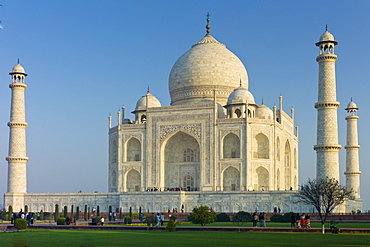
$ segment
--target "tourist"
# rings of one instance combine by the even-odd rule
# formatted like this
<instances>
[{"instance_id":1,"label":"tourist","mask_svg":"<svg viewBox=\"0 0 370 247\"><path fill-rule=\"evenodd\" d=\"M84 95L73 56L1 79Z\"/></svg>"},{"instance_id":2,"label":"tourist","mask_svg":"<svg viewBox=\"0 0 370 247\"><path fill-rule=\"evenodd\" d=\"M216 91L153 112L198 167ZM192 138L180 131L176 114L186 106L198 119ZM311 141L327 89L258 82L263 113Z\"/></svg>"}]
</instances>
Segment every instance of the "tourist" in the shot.
<instances>
[{"instance_id":1,"label":"tourist","mask_svg":"<svg viewBox=\"0 0 370 247\"><path fill-rule=\"evenodd\" d=\"M261 215L259 217L260 223L260 227L266 227L265 220L265 213L263 212L259 214Z\"/></svg>"},{"instance_id":2,"label":"tourist","mask_svg":"<svg viewBox=\"0 0 370 247\"><path fill-rule=\"evenodd\" d=\"M159 213L157 213L156 218L156 226L158 227L161 222L161 217Z\"/></svg>"},{"instance_id":3,"label":"tourist","mask_svg":"<svg viewBox=\"0 0 370 247\"><path fill-rule=\"evenodd\" d=\"M301 217L301 224L302 228L306 228L306 220L305 215L304 213Z\"/></svg>"},{"instance_id":4,"label":"tourist","mask_svg":"<svg viewBox=\"0 0 370 247\"><path fill-rule=\"evenodd\" d=\"M291 228L295 228L296 217L295 216L293 212L291 215L291 222L290 220L291 224Z\"/></svg>"},{"instance_id":5,"label":"tourist","mask_svg":"<svg viewBox=\"0 0 370 247\"><path fill-rule=\"evenodd\" d=\"M296 228L301 228L301 217L299 213L297 213L296 216Z\"/></svg>"},{"instance_id":6,"label":"tourist","mask_svg":"<svg viewBox=\"0 0 370 247\"><path fill-rule=\"evenodd\" d=\"M104 224L104 219L105 218L101 217L100 222L101 226L105 225Z\"/></svg>"},{"instance_id":7,"label":"tourist","mask_svg":"<svg viewBox=\"0 0 370 247\"><path fill-rule=\"evenodd\" d=\"M257 225L258 217L256 211L254 214L253 212L253 227L257 227Z\"/></svg>"},{"instance_id":8,"label":"tourist","mask_svg":"<svg viewBox=\"0 0 370 247\"><path fill-rule=\"evenodd\" d=\"M306 227L309 228L310 228L310 216L308 213L305 218L306 218Z\"/></svg>"}]
</instances>

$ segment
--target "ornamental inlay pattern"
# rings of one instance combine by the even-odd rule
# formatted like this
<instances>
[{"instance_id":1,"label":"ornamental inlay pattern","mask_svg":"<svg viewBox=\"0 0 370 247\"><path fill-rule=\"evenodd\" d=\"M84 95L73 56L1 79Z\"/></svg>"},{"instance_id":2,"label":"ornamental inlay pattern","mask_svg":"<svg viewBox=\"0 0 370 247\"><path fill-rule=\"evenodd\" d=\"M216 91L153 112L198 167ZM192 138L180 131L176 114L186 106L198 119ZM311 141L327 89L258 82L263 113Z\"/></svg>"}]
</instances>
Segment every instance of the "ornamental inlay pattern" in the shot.
<instances>
[{"instance_id":1,"label":"ornamental inlay pattern","mask_svg":"<svg viewBox=\"0 0 370 247\"><path fill-rule=\"evenodd\" d=\"M199 124L189 124L187 125L164 125L160 126L160 138L161 142L170 134L171 134L179 130L184 130L190 133L191 133L198 138L199 141L201 138L201 125Z\"/></svg>"},{"instance_id":2,"label":"ornamental inlay pattern","mask_svg":"<svg viewBox=\"0 0 370 247\"><path fill-rule=\"evenodd\" d=\"M236 168L240 173L240 165L239 163L237 164L222 164L221 167L221 172L223 173L227 168L232 167Z\"/></svg>"},{"instance_id":3,"label":"ornamental inlay pattern","mask_svg":"<svg viewBox=\"0 0 370 247\"><path fill-rule=\"evenodd\" d=\"M240 130L238 129L229 129L225 130L221 130L221 137L225 137L227 134L232 133L236 135L240 138Z\"/></svg>"},{"instance_id":4,"label":"ornamental inlay pattern","mask_svg":"<svg viewBox=\"0 0 370 247\"><path fill-rule=\"evenodd\" d=\"M141 135L133 134L124 134L124 140L126 141L133 137L134 138L139 139L137 140L141 141Z\"/></svg>"}]
</instances>

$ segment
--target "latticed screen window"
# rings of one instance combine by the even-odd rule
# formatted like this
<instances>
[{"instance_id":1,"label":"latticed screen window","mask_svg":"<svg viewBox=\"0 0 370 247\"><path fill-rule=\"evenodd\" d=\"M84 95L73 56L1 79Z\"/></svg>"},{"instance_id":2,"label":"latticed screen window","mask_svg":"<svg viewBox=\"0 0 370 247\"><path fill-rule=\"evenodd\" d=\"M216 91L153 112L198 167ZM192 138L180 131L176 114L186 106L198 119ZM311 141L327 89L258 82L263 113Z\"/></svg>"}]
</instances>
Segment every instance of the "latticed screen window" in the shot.
<instances>
[{"instance_id":1,"label":"latticed screen window","mask_svg":"<svg viewBox=\"0 0 370 247\"><path fill-rule=\"evenodd\" d=\"M184 187L186 188L188 187L193 188L194 186L194 178L190 175L189 174L185 176L184 179Z\"/></svg>"},{"instance_id":2,"label":"latticed screen window","mask_svg":"<svg viewBox=\"0 0 370 247\"><path fill-rule=\"evenodd\" d=\"M184 150L183 161L184 162L194 162L198 160L197 154L196 150L188 148L189 149Z\"/></svg>"}]
</instances>

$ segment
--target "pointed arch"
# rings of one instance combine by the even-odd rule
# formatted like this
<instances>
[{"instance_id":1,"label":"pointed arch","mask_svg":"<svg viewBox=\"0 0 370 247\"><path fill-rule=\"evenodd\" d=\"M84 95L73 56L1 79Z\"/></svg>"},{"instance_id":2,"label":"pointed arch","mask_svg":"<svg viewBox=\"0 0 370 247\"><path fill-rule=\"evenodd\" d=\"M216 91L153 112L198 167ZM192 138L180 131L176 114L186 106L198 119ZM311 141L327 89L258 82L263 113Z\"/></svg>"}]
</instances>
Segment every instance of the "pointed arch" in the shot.
<instances>
[{"instance_id":1,"label":"pointed arch","mask_svg":"<svg viewBox=\"0 0 370 247\"><path fill-rule=\"evenodd\" d=\"M118 141L114 140L113 139L110 152L111 154L111 159L112 163L116 163L117 162L118 152L117 142Z\"/></svg>"},{"instance_id":2,"label":"pointed arch","mask_svg":"<svg viewBox=\"0 0 370 247\"><path fill-rule=\"evenodd\" d=\"M258 179L258 190L268 190L269 188L269 173L267 169L261 166L257 168L256 171Z\"/></svg>"},{"instance_id":3,"label":"pointed arch","mask_svg":"<svg viewBox=\"0 0 370 247\"><path fill-rule=\"evenodd\" d=\"M257 153L256 158L261 159L269 159L269 141L267 136L261 133L257 135L256 134L255 140L256 138L257 146Z\"/></svg>"},{"instance_id":4,"label":"pointed arch","mask_svg":"<svg viewBox=\"0 0 370 247\"><path fill-rule=\"evenodd\" d=\"M135 169L131 169L127 174L126 179L126 188L128 192L131 192L140 191L141 185L141 177L140 173L136 170Z\"/></svg>"},{"instance_id":5,"label":"pointed arch","mask_svg":"<svg viewBox=\"0 0 370 247\"><path fill-rule=\"evenodd\" d=\"M297 150L295 147L294 152L294 168L297 169L297 168L298 164L297 166L298 161Z\"/></svg>"},{"instance_id":6,"label":"pointed arch","mask_svg":"<svg viewBox=\"0 0 370 247\"><path fill-rule=\"evenodd\" d=\"M290 189L291 186L292 188L291 181L291 150L290 145L288 140L287 139L285 146L284 160L285 172L285 190Z\"/></svg>"},{"instance_id":7,"label":"pointed arch","mask_svg":"<svg viewBox=\"0 0 370 247\"><path fill-rule=\"evenodd\" d=\"M240 141L239 137L235 134L234 133L230 133L226 135L223 140L223 157L224 159L231 158L240 158Z\"/></svg>"},{"instance_id":8,"label":"pointed arch","mask_svg":"<svg viewBox=\"0 0 370 247\"><path fill-rule=\"evenodd\" d=\"M126 150L127 161L141 161L141 145L140 141L136 138L132 137L127 141Z\"/></svg>"},{"instance_id":9,"label":"pointed arch","mask_svg":"<svg viewBox=\"0 0 370 247\"><path fill-rule=\"evenodd\" d=\"M117 176L116 171L113 170L112 173L112 186L115 187L117 186Z\"/></svg>"},{"instance_id":10,"label":"pointed arch","mask_svg":"<svg viewBox=\"0 0 370 247\"><path fill-rule=\"evenodd\" d=\"M164 172L163 177L164 181L160 184L163 184L164 188L170 188L183 187L185 183L188 185L192 185L195 187L189 189L200 188L200 146L196 138L188 133L182 131L178 131L169 137L162 145L162 152L161 152L163 163L162 167Z\"/></svg>"},{"instance_id":11,"label":"pointed arch","mask_svg":"<svg viewBox=\"0 0 370 247\"><path fill-rule=\"evenodd\" d=\"M280 139L281 138L277 137L276 142L276 157L277 161L280 161L280 151L281 153L280 146Z\"/></svg>"},{"instance_id":12,"label":"pointed arch","mask_svg":"<svg viewBox=\"0 0 370 247\"><path fill-rule=\"evenodd\" d=\"M239 191L240 189L240 172L235 168L231 166L224 170L223 175L223 191Z\"/></svg>"}]
</instances>

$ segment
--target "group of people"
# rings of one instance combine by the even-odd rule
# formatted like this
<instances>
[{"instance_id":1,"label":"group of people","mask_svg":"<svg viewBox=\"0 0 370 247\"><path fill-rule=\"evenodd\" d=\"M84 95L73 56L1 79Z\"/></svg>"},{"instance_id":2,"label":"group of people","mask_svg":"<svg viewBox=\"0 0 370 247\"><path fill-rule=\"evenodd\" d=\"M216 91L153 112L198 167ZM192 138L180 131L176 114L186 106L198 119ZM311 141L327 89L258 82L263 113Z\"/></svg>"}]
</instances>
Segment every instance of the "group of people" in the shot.
<instances>
[{"instance_id":1,"label":"group of people","mask_svg":"<svg viewBox=\"0 0 370 247\"><path fill-rule=\"evenodd\" d=\"M198 188L194 188L188 187L185 188L181 187L177 187L173 188L164 188L163 192L164 191L198 191ZM159 189L155 187L153 188L148 188L147 187L146 192L160 192L162 191L160 187Z\"/></svg>"},{"instance_id":2,"label":"group of people","mask_svg":"<svg viewBox=\"0 0 370 247\"><path fill-rule=\"evenodd\" d=\"M21 210L18 214L13 212L11 220L12 225L18 217L19 218L26 219L28 226L33 225L35 223L37 216L35 213L30 213L32 212L25 213Z\"/></svg>"},{"instance_id":3,"label":"group of people","mask_svg":"<svg viewBox=\"0 0 370 247\"><path fill-rule=\"evenodd\" d=\"M260 227L266 227L266 216L264 212L261 212L258 216L257 212L254 212L252 216L253 227L257 227L257 223L259 220L260 224Z\"/></svg>"},{"instance_id":4,"label":"group of people","mask_svg":"<svg viewBox=\"0 0 370 247\"><path fill-rule=\"evenodd\" d=\"M303 213L301 216L298 212L297 214L292 214L291 217L291 228L310 228L310 216L311 215Z\"/></svg>"}]
</instances>

